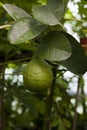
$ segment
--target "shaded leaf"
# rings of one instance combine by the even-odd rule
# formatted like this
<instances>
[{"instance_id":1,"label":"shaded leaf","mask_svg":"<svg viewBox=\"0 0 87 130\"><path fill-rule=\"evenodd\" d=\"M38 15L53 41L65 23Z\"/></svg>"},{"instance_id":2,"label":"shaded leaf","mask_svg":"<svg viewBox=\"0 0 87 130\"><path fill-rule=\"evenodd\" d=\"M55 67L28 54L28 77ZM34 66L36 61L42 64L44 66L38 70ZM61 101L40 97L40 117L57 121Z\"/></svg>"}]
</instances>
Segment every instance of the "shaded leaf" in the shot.
<instances>
[{"instance_id":1,"label":"shaded leaf","mask_svg":"<svg viewBox=\"0 0 87 130\"><path fill-rule=\"evenodd\" d=\"M59 130L66 130L63 125L60 125L58 129Z\"/></svg>"},{"instance_id":2,"label":"shaded leaf","mask_svg":"<svg viewBox=\"0 0 87 130\"><path fill-rule=\"evenodd\" d=\"M40 46L37 51L36 54L37 55L40 57L50 61L59 61L69 58L71 55L71 49L72 51L71 46L69 42L65 36L61 33L57 31L51 31L53 32L49 32L42 40Z\"/></svg>"},{"instance_id":3,"label":"shaded leaf","mask_svg":"<svg viewBox=\"0 0 87 130\"><path fill-rule=\"evenodd\" d=\"M45 113L45 106L44 102L35 97L34 101L36 101L34 103L36 108L39 112L40 114L44 115Z\"/></svg>"},{"instance_id":4,"label":"shaded leaf","mask_svg":"<svg viewBox=\"0 0 87 130\"><path fill-rule=\"evenodd\" d=\"M55 127L59 125L59 116L54 116L54 117L51 123L51 127Z\"/></svg>"},{"instance_id":5,"label":"shaded leaf","mask_svg":"<svg viewBox=\"0 0 87 130\"><path fill-rule=\"evenodd\" d=\"M26 19L21 19L14 23L13 25L8 32L8 37L9 41L13 44L23 43L34 38L40 34L41 32L45 30L47 26L43 24L42 24L36 20L31 18L30 19L24 18Z\"/></svg>"},{"instance_id":6,"label":"shaded leaf","mask_svg":"<svg viewBox=\"0 0 87 130\"><path fill-rule=\"evenodd\" d=\"M27 12L20 8L14 5L10 4L3 4L3 7L14 20L17 20L23 18L30 18L31 17Z\"/></svg>"},{"instance_id":7,"label":"shaded leaf","mask_svg":"<svg viewBox=\"0 0 87 130\"><path fill-rule=\"evenodd\" d=\"M23 111L25 112L19 115L18 114L14 115L17 117L15 118L14 118L16 126L22 127L26 127L24 126L29 127L30 127L30 124L33 117L33 114L31 118L31 114L29 112L25 111Z\"/></svg>"},{"instance_id":8,"label":"shaded leaf","mask_svg":"<svg viewBox=\"0 0 87 130\"><path fill-rule=\"evenodd\" d=\"M61 119L59 119L59 126L58 130L66 130L63 123Z\"/></svg>"},{"instance_id":9,"label":"shaded leaf","mask_svg":"<svg viewBox=\"0 0 87 130\"><path fill-rule=\"evenodd\" d=\"M62 88L67 88L67 83L64 78L60 76L61 77L56 78L56 84L59 88L60 85Z\"/></svg>"},{"instance_id":10,"label":"shaded leaf","mask_svg":"<svg viewBox=\"0 0 87 130\"><path fill-rule=\"evenodd\" d=\"M63 0L64 4L64 9L66 12L68 2L70 1L68 0Z\"/></svg>"},{"instance_id":11,"label":"shaded leaf","mask_svg":"<svg viewBox=\"0 0 87 130\"><path fill-rule=\"evenodd\" d=\"M65 119L63 119L63 123L65 127L70 128L71 126L71 124L69 120Z\"/></svg>"},{"instance_id":12,"label":"shaded leaf","mask_svg":"<svg viewBox=\"0 0 87 130\"><path fill-rule=\"evenodd\" d=\"M81 47L80 43L77 42L75 38L74 38L70 35L67 33L63 33L68 39L69 40L72 47L72 54L70 58L69 56L69 58L65 60L60 62L63 66L65 66L67 69L76 74L84 74L86 72L87 68L87 58L82 47Z\"/></svg>"},{"instance_id":13,"label":"shaded leaf","mask_svg":"<svg viewBox=\"0 0 87 130\"><path fill-rule=\"evenodd\" d=\"M51 0L50 0L47 5L34 7L32 10L34 17L41 22L45 24L52 25L60 24L59 20L60 21L63 17L64 13L64 4L62 0L53 0L55 1Z\"/></svg>"},{"instance_id":14,"label":"shaded leaf","mask_svg":"<svg viewBox=\"0 0 87 130\"><path fill-rule=\"evenodd\" d=\"M10 42L0 39L0 54L2 52L7 56L9 52L13 50L16 51L15 47L10 44L8 43Z\"/></svg>"}]
</instances>

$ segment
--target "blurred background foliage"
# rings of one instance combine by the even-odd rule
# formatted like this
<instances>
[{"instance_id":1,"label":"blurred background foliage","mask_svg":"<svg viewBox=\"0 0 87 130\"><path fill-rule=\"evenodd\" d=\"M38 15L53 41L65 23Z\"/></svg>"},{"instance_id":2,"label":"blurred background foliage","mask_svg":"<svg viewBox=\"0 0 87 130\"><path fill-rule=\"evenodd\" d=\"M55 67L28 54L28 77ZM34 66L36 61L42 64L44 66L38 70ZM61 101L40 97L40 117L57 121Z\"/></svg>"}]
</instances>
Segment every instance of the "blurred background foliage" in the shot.
<instances>
[{"instance_id":1,"label":"blurred background foliage","mask_svg":"<svg viewBox=\"0 0 87 130\"><path fill-rule=\"evenodd\" d=\"M39 41L39 39L29 41L28 43L19 45L13 45L9 43L6 37L8 29L9 28L4 28L6 29L0 29L0 129L3 130L42 130L43 120L44 120L45 108L46 96L47 95L38 93L40 94L33 93L27 90L25 90L23 83L22 71L26 64L31 58L33 56L33 52L37 49ZM80 78L76 75L72 74L69 72L71 76L67 77L68 72L65 68L59 67L57 71L58 71L56 83L56 88L54 94L54 102L52 110L51 119L52 117L51 122L52 130L71 130L71 128L75 129L73 128L74 120L75 122L74 117L77 121L78 118L77 126L77 130L87 130L87 93L84 92L84 81L83 77L80 77ZM79 42L81 37L86 37L87 35L87 1L85 0L69 0L69 1L65 15L63 21L63 23L68 32L71 33ZM46 0L21 0L23 1L17 0L1 0L2 3L8 3L16 5L20 7L32 15L32 7L33 7L37 5L44 5L46 2ZM11 23L13 21L12 20L8 14L6 13L2 7L0 7L0 26ZM73 86L72 91L75 87L75 92L70 91Z\"/></svg>"},{"instance_id":2,"label":"blurred background foliage","mask_svg":"<svg viewBox=\"0 0 87 130\"><path fill-rule=\"evenodd\" d=\"M87 35L87 1L85 0L76 0L72 1L74 0L69 0L67 11L65 15L65 21L67 21L63 23L66 24L66 23L70 25L67 26L70 26L72 31L74 32L72 33L76 33L76 34L79 38L84 37L86 37Z\"/></svg>"}]
</instances>

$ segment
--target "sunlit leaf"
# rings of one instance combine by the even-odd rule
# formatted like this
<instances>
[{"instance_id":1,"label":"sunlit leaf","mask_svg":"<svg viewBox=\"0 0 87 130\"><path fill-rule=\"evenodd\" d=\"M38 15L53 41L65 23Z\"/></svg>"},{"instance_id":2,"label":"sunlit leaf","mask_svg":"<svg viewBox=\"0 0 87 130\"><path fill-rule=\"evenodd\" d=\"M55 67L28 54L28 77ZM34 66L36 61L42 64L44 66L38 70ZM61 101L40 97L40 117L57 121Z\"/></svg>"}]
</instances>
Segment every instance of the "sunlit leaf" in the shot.
<instances>
[{"instance_id":1,"label":"sunlit leaf","mask_svg":"<svg viewBox=\"0 0 87 130\"><path fill-rule=\"evenodd\" d=\"M50 61L59 61L69 58L71 55L71 49L72 51L71 46L67 38L61 33L57 31L52 31L54 32L50 32L42 39L39 49L37 51L36 55L38 55L40 57Z\"/></svg>"},{"instance_id":2,"label":"sunlit leaf","mask_svg":"<svg viewBox=\"0 0 87 130\"><path fill-rule=\"evenodd\" d=\"M30 19L24 18L26 19L17 20L19 21L15 22L8 32L8 37L9 41L13 44L23 43L28 40L30 40L34 38L40 34L41 32L45 30L47 26L41 23L36 20L31 18Z\"/></svg>"},{"instance_id":3,"label":"sunlit leaf","mask_svg":"<svg viewBox=\"0 0 87 130\"><path fill-rule=\"evenodd\" d=\"M10 4L3 4L3 7L14 20L17 20L23 18L30 18L31 17L27 12L20 8L14 5Z\"/></svg>"},{"instance_id":4,"label":"sunlit leaf","mask_svg":"<svg viewBox=\"0 0 87 130\"><path fill-rule=\"evenodd\" d=\"M54 0L49 0L48 4L43 6L39 6L35 7L32 9L34 17L41 22L45 24L52 25L60 24L60 20L63 18L64 12L64 4L62 0L56 0L52 1Z\"/></svg>"}]
</instances>

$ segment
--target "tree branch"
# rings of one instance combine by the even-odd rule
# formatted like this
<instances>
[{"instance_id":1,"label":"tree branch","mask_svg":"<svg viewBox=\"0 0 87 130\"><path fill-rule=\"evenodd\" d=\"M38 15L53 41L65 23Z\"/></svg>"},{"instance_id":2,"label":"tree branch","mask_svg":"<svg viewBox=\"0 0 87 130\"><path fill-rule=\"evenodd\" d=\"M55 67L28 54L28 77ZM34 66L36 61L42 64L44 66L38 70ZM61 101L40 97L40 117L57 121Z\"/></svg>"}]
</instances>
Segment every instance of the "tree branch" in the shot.
<instances>
[{"instance_id":1,"label":"tree branch","mask_svg":"<svg viewBox=\"0 0 87 130\"><path fill-rule=\"evenodd\" d=\"M79 92L81 84L81 77L79 77L78 80L77 93L76 94L75 103L74 114L73 121L73 125L72 130L76 130L77 124L77 109L79 97Z\"/></svg>"},{"instance_id":2,"label":"tree branch","mask_svg":"<svg viewBox=\"0 0 87 130\"><path fill-rule=\"evenodd\" d=\"M53 82L50 88L50 91L47 98L46 107L45 118L44 119L43 130L51 130L50 121L51 121L50 117L51 119L51 111L53 103L53 97L55 86L56 77L57 71L57 69L56 66L53 70L54 78Z\"/></svg>"}]
</instances>

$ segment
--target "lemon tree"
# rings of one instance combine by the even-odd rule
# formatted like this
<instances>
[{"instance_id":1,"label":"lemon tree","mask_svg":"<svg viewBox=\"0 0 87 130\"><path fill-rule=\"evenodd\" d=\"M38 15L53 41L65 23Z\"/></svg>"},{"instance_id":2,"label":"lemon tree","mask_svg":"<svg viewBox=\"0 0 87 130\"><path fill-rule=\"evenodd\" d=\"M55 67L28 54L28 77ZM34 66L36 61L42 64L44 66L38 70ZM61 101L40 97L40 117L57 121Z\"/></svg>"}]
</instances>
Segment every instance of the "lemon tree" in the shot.
<instances>
[{"instance_id":1,"label":"lemon tree","mask_svg":"<svg viewBox=\"0 0 87 130\"><path fill-rule=\"evenodd\" d=\"M49 64L45 61L41 59L37 59L35 58L33 59L29 62L25 68L23 73L23 77L25 85L29 90L34 91L39 91L46 90L49 86L50 88L53 78L53 76L51 68Z\"/></svg>"},{"instance_id":2,"label":"lemon tree","mask_svg":"<svg viewBox=\"0 0 87 130\"><path fill-rule=\"evenodd\" d=\"M85 122L87 119L86 113L87 113L86 95L84 91L84 84L83 75L87 70L87 58L82 47L79 43L80 39L77 41L73 36L77 37L76 33L78 32L78 36L79 38L84 36L87 37L87 13L86 8L87 4L86 0L81 0L77 1L75 0L71 1L67 0L25 0L20 2L20 0L15 0L15 2L10 0L0 0L0 63L0 130L22 130L26 129L33 130L67 130L84 130L87 126ZM74 14L67 5L70 1L72 5L78 7L77 15ZM77 93L70 93L71 83L73 83L75 77L76 87ZM70 71L74 74L70 78L66 77L66 71ZM67 23L73 32L74 30L72 37L69 33ZM79 113L78 108L79 106L82 107L82 113ZM25 63L31 59L31 61L24 67ZM73 105L73 99L76 102ZM81 96L79 101L79 93ZM22 78L22 73L23 71L23 81ZM79 16L79 19L75 16Z\"/></svg>"}]
</instances>

